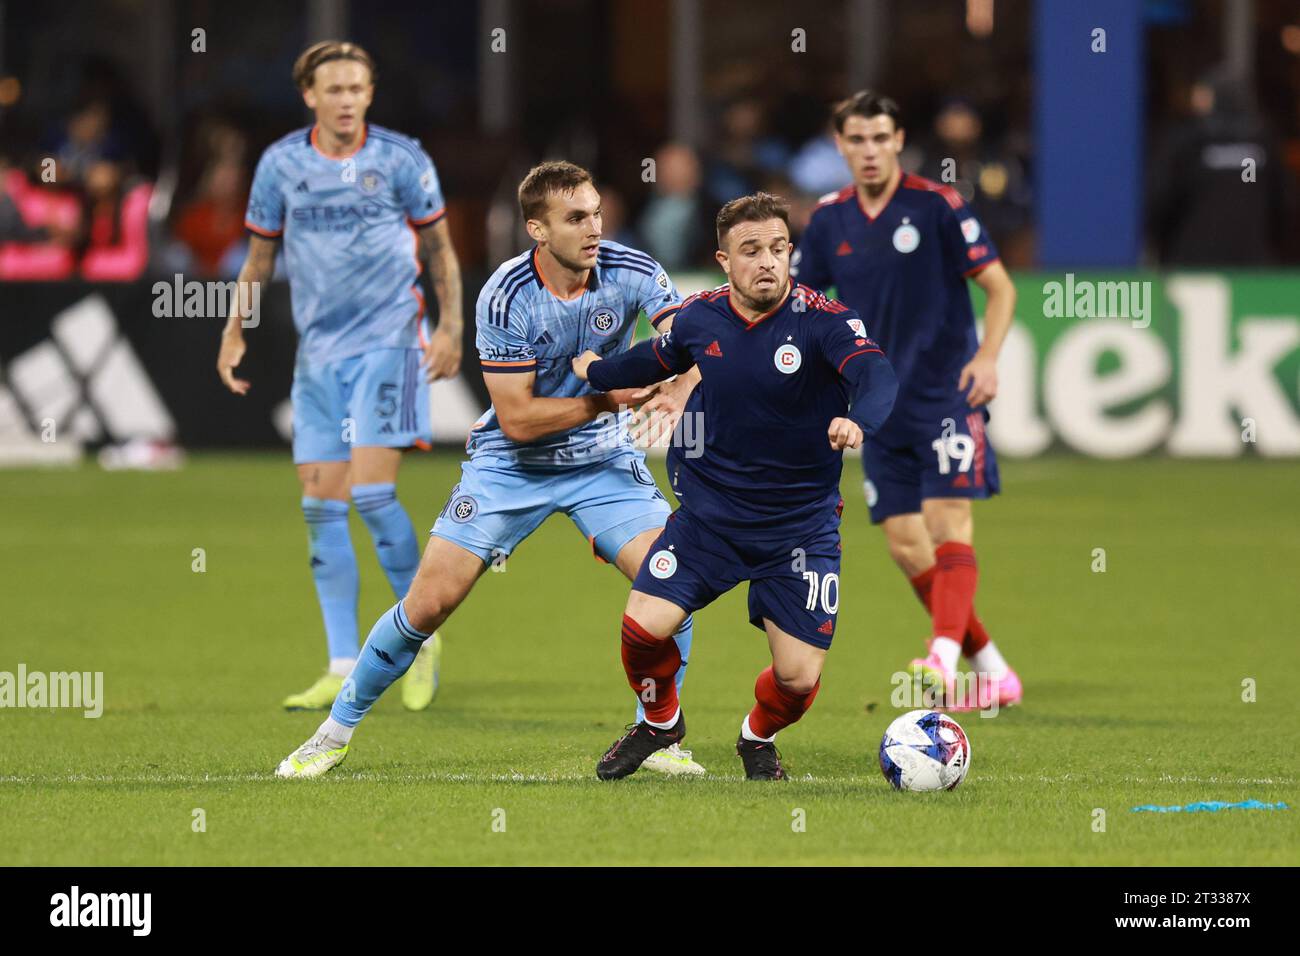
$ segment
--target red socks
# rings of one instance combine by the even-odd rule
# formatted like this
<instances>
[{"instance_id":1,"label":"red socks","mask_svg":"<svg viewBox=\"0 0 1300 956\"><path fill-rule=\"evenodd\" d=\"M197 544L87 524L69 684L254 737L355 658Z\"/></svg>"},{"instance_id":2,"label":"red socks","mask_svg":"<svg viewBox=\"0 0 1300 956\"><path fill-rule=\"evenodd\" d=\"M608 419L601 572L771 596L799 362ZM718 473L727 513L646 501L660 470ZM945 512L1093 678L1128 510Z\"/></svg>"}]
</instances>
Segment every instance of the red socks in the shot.
<instances>
[{"instance_id":1,"label":"red socks","mask_svg":"<svg viewBox=\"0 0 1300 956\"><path fill-rule=\"evenodd\" d=\"M978 574L973 548L969 545L956 542L946 542L936 547L936 569L931 592L931 607L934 638L944 636L960 641L965 633L972 612Z\"/></svg>"},{"instance_id":2,"label":"red socks","mask_svg":"<svg viewBox=\"0 0 1300 956\"><path fill-rule=\"evenodd\" d=\"M909 580L918 598L932 614L934 635L951 636L962 634L962 654L969 659L987 644L990 638L974 608L973 601L977 579L977 572L973 548L969 545L949 541L936 549L937 564ZM940 589L944 603L942 625L934 603L935 592L941 578L943 583ZM960 617L963 603L968 612L963 628L952 622ZM940 626L953 628L947 631L940 630Z\"/></svg>"},{"instance_id":3,"label":"red socks","mask_svg":"<svg viewBox=\"0 0 1300 956\"><path fill-rule=\"evenodd\" d=\"M757 736L770 739L780 730L798 721L812 704L820 688L820 680L808 694L799 695L782 688L776 680L772 667L768 667L759 676L755 685L756 704L748 716L749 728Z\"/></svg>"},{"instance_id":4,"label":"red socks","mask_svg":"<svg viewBox=\"0 0 1300 956\"><path fill-rule=\"evenodd\" d=\"M670 636L662 641L648 633L633 619L624 614L622 625L622 659L629 684L641 699L647 718L656 723L666 723L674 717L679 707L675 680L675 676L681 664L681 656L675 640Z\"/></svg>"}]
</instances>

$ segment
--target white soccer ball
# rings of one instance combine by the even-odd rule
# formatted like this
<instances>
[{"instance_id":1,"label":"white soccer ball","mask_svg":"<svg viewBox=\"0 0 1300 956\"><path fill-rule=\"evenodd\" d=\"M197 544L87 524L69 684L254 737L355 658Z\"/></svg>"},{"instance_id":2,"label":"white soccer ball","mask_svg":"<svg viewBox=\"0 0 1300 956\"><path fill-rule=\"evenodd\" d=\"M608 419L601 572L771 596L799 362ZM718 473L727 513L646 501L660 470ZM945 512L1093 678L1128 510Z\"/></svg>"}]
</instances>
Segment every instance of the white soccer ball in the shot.
<instances>
[{"instance_id":1,"label":"white soccer ball","mask_svg":"<svg viewBox=\"0 0 1300 956\"><path fill-rule=\"evenodd\" d=\"M895 719L888 727L880 743L879 760L882 773L894 788L902 790L917 791L952 790L964 780L970 766L971 748L966 733L950 715L932 710L913 710Z\"/></svg>"}]
</instances>

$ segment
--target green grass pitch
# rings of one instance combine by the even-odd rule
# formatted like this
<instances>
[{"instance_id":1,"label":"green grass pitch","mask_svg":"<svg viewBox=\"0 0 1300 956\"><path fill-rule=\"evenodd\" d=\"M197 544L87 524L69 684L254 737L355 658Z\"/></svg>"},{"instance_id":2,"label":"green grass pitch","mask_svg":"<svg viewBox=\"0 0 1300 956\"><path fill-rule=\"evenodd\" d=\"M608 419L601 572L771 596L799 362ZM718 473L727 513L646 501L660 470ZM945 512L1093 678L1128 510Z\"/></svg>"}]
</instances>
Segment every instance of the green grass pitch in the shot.
<instances>
[{"instance_id":1,"label":"green grass pitch","mask_svg":"<svg viewBox=\"0 0 1300 956\"><path fill-rule=\"evenodd\" d=\"M280 712L278 700L312 681L324 664L324 642L308 571L296 481L287 455L197 458L178 474L108 474L95 469L1 472L0 671L103 671L106 706L99 720L66 710L0 709L0 864L1098 864L1300 864L1296 731L1298 714L1296 464L1268 462L1088 461L1066 457L1004 463L1004 496L976 507L980 614L1025 681L1025 704L991 719L960 715L974 746L971 774L956 792L895 794L876 767L876 746L891 716L889 679L922 645L928 622L865 516L857 461L846 462L843 583L839 627L815 708L780 740L793 780L760 786L743 781L732 746L768 650L745 620L743 587L701 613L683 700L691 721L688 744L712 775L697 781L642 774L616 785L596 781L593 763L633 714L618 658L619 620L628 585L613 568L597 565L574 526L556 515L513 555L504 573L489 573L447 627L442 692L430 711L412 716L390 694L360 729L346 764L321 781L276 781L274 765L314 729L321 715ZM435 453L408 461L398 489L418 528L428 528L458 474L458 456ZM362 570L361 633L393 600L356 517L352 531ZM1291 810L1138 815L1132 806L1250 798L1290 804ZM192 571L194 548L204 548L206 571ZM1105 548L1106 572L1093 572L1095 548ZM1242 701L1244 679L1256 681L1256 701ZM1095 809L1105 809L1105 832L1094 829Z\"/></svg>"}]
</instances>

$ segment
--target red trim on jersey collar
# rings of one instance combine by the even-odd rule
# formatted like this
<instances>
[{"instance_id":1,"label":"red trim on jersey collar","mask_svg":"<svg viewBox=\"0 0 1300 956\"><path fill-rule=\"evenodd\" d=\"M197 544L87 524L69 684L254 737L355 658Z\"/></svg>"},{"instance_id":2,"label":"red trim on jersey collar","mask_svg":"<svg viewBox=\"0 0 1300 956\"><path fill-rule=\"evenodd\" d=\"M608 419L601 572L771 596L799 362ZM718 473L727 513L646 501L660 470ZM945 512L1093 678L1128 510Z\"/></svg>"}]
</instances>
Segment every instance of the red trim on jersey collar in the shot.
<instances>
[{"instance_id":1,"label":"red trim on jersey collar","mask_svg":"<svg viewBox=\"0 0 1300 956\"><path fill-rule=\"evenodd\" d=\"M868 213L863 204L861 193L855 185L854 192L857 202L857 206L869 223L874 223L887 209L901 187L908 174L904 173L900 170L899 178L892 189L889 193L879 213L874 217Z\"/></svg>"},{"instance_id":2,"label":"red trim on jersey collar","mask_svg":"<svg viewBox=\"0 0 1300 956\"><path fill-rule=\"evenodd\" d=\"M365 144L368 137L368 124L363 123L360 139L355 149L351 152L342 156L331 156L327 154L320 148L318 140L319 132L319 124L313 126L309 135L309 140L312 146L321 156L334 161L341 161L356 155Z\"/></svg>"},{"instance_id":3,"label":"red trim on jersey collar","mask_svg":"<svg viewBox=\"0 0 1300 956\"><path fill-rule=\"evenodd\" d=\"M788 300L794 287L794 281L789 279L789 284L786 292L776 306L752 321L748 319L736 309L731 297L731 290L728 284L727 301L734 315L742 321L748 329L756 326L780 310Z\"/></svg>"}]
</instances>

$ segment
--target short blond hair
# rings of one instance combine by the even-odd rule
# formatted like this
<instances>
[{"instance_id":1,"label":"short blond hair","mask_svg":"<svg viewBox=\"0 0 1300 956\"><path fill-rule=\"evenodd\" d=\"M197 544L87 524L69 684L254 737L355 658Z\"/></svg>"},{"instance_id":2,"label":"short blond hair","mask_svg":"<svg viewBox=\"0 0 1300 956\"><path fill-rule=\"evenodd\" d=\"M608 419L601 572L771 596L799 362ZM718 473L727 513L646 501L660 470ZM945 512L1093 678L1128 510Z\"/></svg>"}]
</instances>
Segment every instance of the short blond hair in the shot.
<instances>
[{"instance_id":1,"label":"short blond hair","mask_svg":"<svg viewBox=\"0 0 1300 956\"><path fill-rule=\"evenodd\" d=\"M330 40L317 43L306 49L296 60L293 69L293 80L298 89L305 90L313 85L316 68L326 62L345 59L361 63L369 70L371 83L374 84L376 74L373 60L366 50L351 42Z\"/></svg>"}]
</instances>

